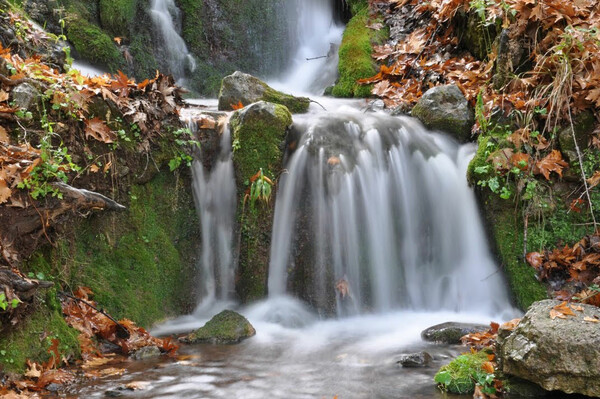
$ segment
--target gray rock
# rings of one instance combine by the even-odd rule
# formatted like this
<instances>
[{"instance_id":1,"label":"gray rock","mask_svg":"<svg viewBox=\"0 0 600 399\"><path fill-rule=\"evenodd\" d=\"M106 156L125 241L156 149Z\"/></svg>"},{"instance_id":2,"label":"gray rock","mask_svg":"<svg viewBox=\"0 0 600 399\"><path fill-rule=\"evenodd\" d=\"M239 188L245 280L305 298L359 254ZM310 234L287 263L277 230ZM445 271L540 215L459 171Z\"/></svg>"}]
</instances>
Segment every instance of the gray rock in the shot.
<instances>
[{"instance_id":1,"label":"gray rock","mask_svg":"<svg viewBox=\"0 0 600 399\"><path fill-rule=\"evenodd\" d=\"M233 74L223 78L219 95L218 109L222 111L228 111L241 102L243 107L259 101L264 101L283 105L287 107L291 113L306 113L310 104L310 99L303 97L297 97L275 90L259 79L251 75L237 71Z\"/></svg>"},{"instance_id":2,"label":"gray rock","mask_svg":"<svg viewBox=\"0 0 600 399\"><path fill-rule=\"evenodd\" d=\"M461 142L469 141L471 134L471 129L474 123L474 114L468 102L460 90L456 85L448 85L435 87L427 91L421 98L412 110L412 115L420 120L427 128L442 131L448 133Z\"/></svg>"},{"instance_id":3,"label":"gray rock","mask_svg":"<svg viewBox=\"0 0 600 399\"><path fill-rule=\"evenodd\" d=\"M32 85L28 83L21 83L14 88L12 92L13 100L18 108L26 109L31 110L37 106L40 96L39 91Z\"/></svg>"},{"instance_id":4,"label":"gray rock","mask_svg":"<svg viewBox=\"0 0 600 399\"><path fill-rule=\"evenodd\" d=\"M557 390L569 393L577 393L600 398L600 324L584 321L584 317L600 316L600 309L590 305L582 305L583 312L575 311L575 316L569 316L564 319L556 318L552 320L550 316L550 310L561 302L554 300L544 300L533 304L519 324L512 332L500 329L498 339L498 355L501 368L504 373L534 382L547 390Z\"/></svg>"},{"instance_id":5,"label":"gray rock","mask_svg":"<svg viewBox=\"0 0 600 399\"><path fill-rule=\"evenodd\" d=\"M587 110L580 113L573 118L573 128L580 151L582 151L588 146L588 142L595 126L595 117L592 111ZM559 132L558 139L562 154L563 154L568 162L575 162L578 160L576 151L575 140L573 140L573 133L570 126Z\"/></svg>"},{"instance_id":6,"label":"gray rock","mask_svg":"<svg viewBox=\"0 0 600 399\"><path fill-rule=\"evenodd\" d=\"M422 339L426 341L448 344L460 344L460 338L465 335L477 332L487 331L490 326L469 323L448 322L440 324L428 328L421 333Z\"/></svg>"},{"instance_id":7,"label":"gray rock","mask_svg":"<svg viewBox=\"0 0 600 399\"><path fill-rule=\"evenodd\" d=\"M433 359L431 355L427 352L423 351L423 352L414 353L401 355L397 363L404 367L409 368L413 368L428 367Z\"/></svg>"},{"instance_id":8,"label":"gray rock","mask_svg":"<svg viewBox=\"0 0 600 399\"><path fill-rule=\"evenodd\" d=\"M147 346L139 349L129 356L133 359L136 360L145 360L158 357L162 354L159 348L155 346Z\"/></svg>"},{"instance_id":9,"label":"gray rock","mask_svg":"<svg viewBox=\"0 0 600 399\"><path fill-rule=\"evenodd\" d=\"M257 333L254 328L245 317L231 310L225 310L214 317L202 327L187 336L180 339L182 342L189 343L237 344L245 339L252 337Z\"/></svg>"}]
</instances>

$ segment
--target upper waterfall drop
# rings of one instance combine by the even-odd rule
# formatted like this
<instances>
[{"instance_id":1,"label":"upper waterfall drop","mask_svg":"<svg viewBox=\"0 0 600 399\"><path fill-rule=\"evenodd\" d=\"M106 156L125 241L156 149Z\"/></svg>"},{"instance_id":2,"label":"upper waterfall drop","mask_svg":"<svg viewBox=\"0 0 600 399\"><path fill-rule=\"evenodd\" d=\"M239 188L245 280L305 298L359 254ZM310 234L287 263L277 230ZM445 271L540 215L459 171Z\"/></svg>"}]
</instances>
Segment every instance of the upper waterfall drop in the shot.
<instances>
[{"instance_id":1,"label":"upper waterfall drop","mask_svg":"<svg viewBox=\"0 0 600 399\"><path fill-rule=\"evenodd\" d=\"M177 7L174 0L152 0L150 11L151 16L154 24L164 40L164 48L168 55L168 64L171 72L180 85L186 75L186 70L194 71L196 67L194 58L189 52L183 38L179 35L174 21L178 21L180 17L180 11Z\"/></svg>"},{"instance_id":2,"label":"upper waterfall drop","mask_svg":"<svg viewBox=\"0 0 600 399\"><path fill-rule=\"evenodd\" d=\"M344 26L335 22L333 5L331 1L317 0L293 0L285 9L291 30L290 34L293 39L294 47L292 51L293 55L290 65L282 77L268 82L275 87L281 90L296 93L304 93L321 95L327 87L333 85L337 77L338 51L344 29Z\"/></svg>"}]
</instances>

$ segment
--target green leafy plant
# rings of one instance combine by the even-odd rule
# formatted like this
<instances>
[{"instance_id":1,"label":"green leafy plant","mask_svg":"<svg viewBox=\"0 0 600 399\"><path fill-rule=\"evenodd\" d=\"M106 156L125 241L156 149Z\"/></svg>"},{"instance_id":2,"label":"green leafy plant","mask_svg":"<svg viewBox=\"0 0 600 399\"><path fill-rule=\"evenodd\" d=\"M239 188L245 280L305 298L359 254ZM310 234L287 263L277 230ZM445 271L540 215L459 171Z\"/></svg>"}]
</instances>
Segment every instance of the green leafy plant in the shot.
<instances>
[{"instance_id":1,"label":"green leafy plant","mask_svg":"<svg viewBox=\"0 0 600 399\"><path fill-rule=\"evenodd\" d=\"M175 137L175 144L176 144L174 157L168 163L170 171L174 171L184 164L190 168L193 158L189 152L192 147L200 148L200 143L196 140L192 138L193 136L191 131L188 127L174 131L173 134Z\"/></svg>"},{"instance_id":2,"label":"green leafy plant","mask_svg":"<svg viewBox=\"0 0 600 399\"><path fill-rule=\"evenodd\" d=\"M272 189L274 184L271 179L264 175L262 168L253 176L252 176L248 182L250 186L244 198L244 205L248 199L249 200L251 209L254 209L254 205L257 200L263 202L265 205L269 203L271 197Z\"/></svg>"},{"instance_id":3,"label":"green leafy plant","mask_svg":"<svg viewBox=\"0 0 600 399\"><path fill-rule=\"evenodd\" d=\"M18 298L14 298L10 301L7 300L5 293L0 293L0 308L2 311L6 311L10 306L11 309L15 309L21 302Z\"/></svg>"},{"instance_id":4,"label":"green leafy plant","mask_svg":"<svg viewBox=\"0 0 600 399\"><path fill-rule=\"evenodd\" d=\"M459 356L446 366L443 366L435 376L434 380L443 391L459 394L466 394L473 393L476 386L480 386L483 393L490 394L496 394L496 389L494 386L495 374L486 372L483 368L484 364L488 361L488 354L484 351L474 353L466 354Z\"/></svg>"}]
</instances>

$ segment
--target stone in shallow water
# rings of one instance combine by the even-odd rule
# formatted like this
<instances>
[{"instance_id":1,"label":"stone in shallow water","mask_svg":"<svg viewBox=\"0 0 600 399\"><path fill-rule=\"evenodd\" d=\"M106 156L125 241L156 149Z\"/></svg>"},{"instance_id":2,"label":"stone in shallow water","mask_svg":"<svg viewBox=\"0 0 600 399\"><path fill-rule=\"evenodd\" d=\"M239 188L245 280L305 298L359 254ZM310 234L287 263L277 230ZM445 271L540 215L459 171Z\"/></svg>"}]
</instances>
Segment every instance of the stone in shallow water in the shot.
<instances>
[{"instance_id":1,"label":"stone in shallow water","mask_svg":"<svg viewBox=\"0 0 600 399\"><path fill-rule=\"evenodd\" d=\"M465 335L477 332L487 331L490 326L469 323L448 322L440 324L428 328L421 333L422 339L426 341L448 344L460 344L460 338Z\"/></svg>"},{"instance_id":2,"label":"stone in shallow water","mask_svg":"<svg viewBox=\"0 0 600 399\"><path fill-rule=\"evenodd\" d=\"M182 342L189 343L235 344L245 339L253 336L257 333L254 328L245 317L231 310L225 310L214 317L202 327L187 336L180 339Z\"/></svg>"},{"instance_id":3,"label":"stone in shallow water","mask_svg":"<svg viewBox=\"0 0 600 399\"><path fill-rule=\"evenodd\" d=\"M589 305L580 305L583 311L574 311L575 316L568 316L564 319L550 317L550 310L561 302L553 300L545 300L534 303L516 328L512 331L500 329L498 339L498 355L503 372L537 383L547 390L558 390L568 393L577 393L600 398L600 324L590 321L600 316L600 308Z\"/></svg>"},{"instance_id":4,"label":"stone in shallow water","mask_svg":"<svg viewBox=\"0 0 600 399\"><path fill-rule=\"evenodd\" d=\"M427 352L423 351L423 352L414 353L401 355L397 363L401 365L402 367L411 368L428 367L431 363L433 359L431 355Z\"/></svg>"}]
</instances>

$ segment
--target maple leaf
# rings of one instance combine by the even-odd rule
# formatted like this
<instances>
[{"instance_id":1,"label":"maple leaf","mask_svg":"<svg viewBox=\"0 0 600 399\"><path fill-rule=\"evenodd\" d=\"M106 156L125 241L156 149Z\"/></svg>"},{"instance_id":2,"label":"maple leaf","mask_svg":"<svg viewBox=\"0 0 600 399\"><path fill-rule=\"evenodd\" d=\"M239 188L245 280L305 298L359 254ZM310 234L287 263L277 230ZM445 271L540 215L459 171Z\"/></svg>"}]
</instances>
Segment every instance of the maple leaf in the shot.
<instances>
[{"instance_id":1,"label":"maple leaf","mask_svg":"<svg viewBox=\"0 0 600 399\"><path fill-rule=\"evenodd\" d=\"M2 204L8 201L12 194L12 191L8 186L7 182L2 178L0 178L0 204Z\"/></svg>"},{"instance_id":2,"label":"maple leaf","mask_svg":"<svg viewBox=\"0 0 600 399\"><path fill-rule=\"evenodd\" d=\"M531 252L526 255L526 259L529 264L533 267L537 269L541 267L544 261L544 255L538 252Z\"/></svg>"},{"instance_id":3,"label":"maple leaf","mask_svg":"<svg viewBox=\"0 0 600 399\"><path fill-rule=\"evenodd\" d=\"M95 117L96 118L86 120L85 123L86 127L85 132L85 138L92 137L99 141L106 143L113 143L117 137L115 133L108 127L104 121L99 118Z\"/></svg>"},{"instance_id":4,"label":"maple leaf","mask_svg":"<svg viewBox=\"0 0 600 399\"><path fill-rule=\"evenodd\" d=\"M562 171L564 167L568 166L567 162L563 161L562 154L557 150L553 150L551 153L541 160L536 163L536 170L533 172L537 174L541 174L547 179L545 180L550 180L550 173L553 172L557 173L562 178Z\"/></svg>"},{"instance_id":5,"label":"maple leaf","mask_svg":"<svg viewBox=\"0 0 600 399\"><path fill-rule=\"evenodd\" d=\"M3 126L0 126L0 143L9 144L10 140L10 139L6 130Z\"/></svg>"},{"instance_id":6,"label":"maple leaf","mask_svg":"<svg viewBox=\"0 0 600 399\"><path fill-rule=\"evenodd\" d=\"M41 371L42 373L41 367L38 363L27 360L26 362L27 366L27 370L25 374L23 374L27 377L32 378L39 378L41 375Z\"/></svg>"},{"instance_id":7,"label":"maple leaf","mask_svg":"<svg viewBox=\"0 0 600 399\"><path fill-rule=\"evenodd\" d=\"M234 110L238 110L244 108L244 106L240 100L237 104L230 104L231 108Z\"/></svg>"}]
</instances>

